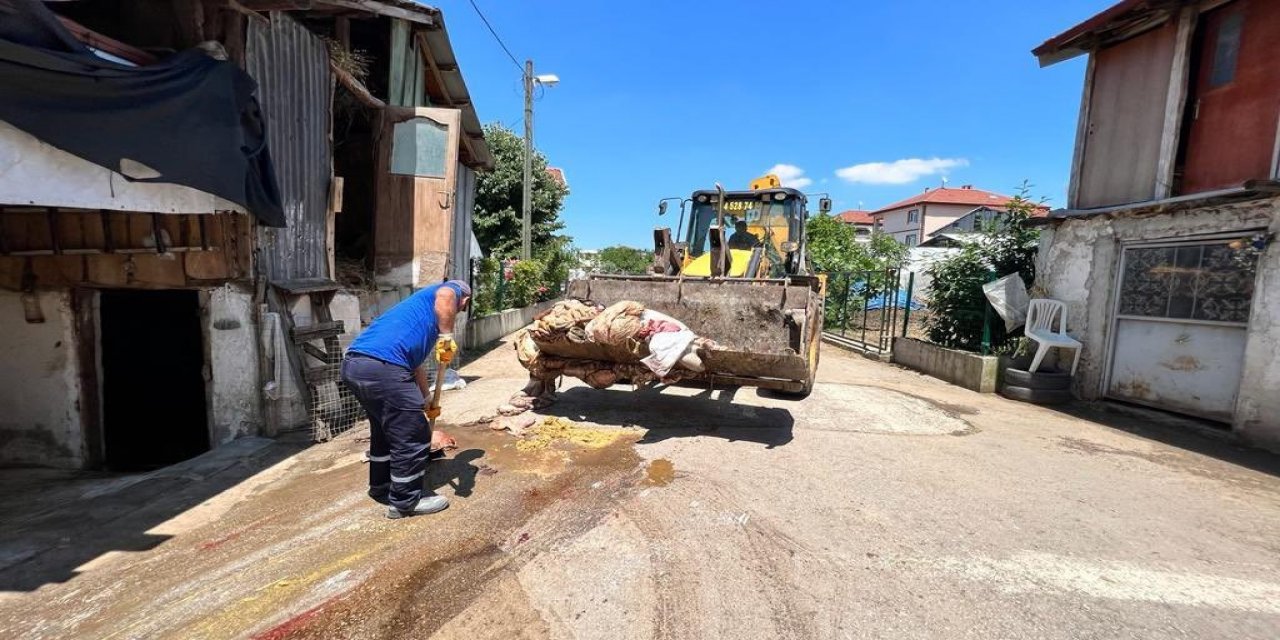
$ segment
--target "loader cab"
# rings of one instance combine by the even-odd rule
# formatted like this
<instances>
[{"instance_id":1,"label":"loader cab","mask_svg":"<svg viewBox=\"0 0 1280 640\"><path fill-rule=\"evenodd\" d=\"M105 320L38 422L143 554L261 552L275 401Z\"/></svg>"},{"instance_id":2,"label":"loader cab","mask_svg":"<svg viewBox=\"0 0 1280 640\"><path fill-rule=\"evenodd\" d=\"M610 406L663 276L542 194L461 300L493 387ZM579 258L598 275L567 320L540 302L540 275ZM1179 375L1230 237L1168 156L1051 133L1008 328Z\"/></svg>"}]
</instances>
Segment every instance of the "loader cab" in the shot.
<instances>
[{"instance_id":1,"label":"loader cab","mask_svg":"<svg viewBox=\"0 0 1280 640\"><path fill-rule=\"evenodd\" d=\"M760 249L758 259L762 265L759 273L743 273L739 276L779 278L801 272L803 260L804 227L807 215L805 194L787 187L757 190L725 192L723 205L724 233L739 269L746 272L748 256ZM684 262L685 271L696 270L699 261L710 249L710 229L717 224L720 194L713 190L696 191L691 198L691 210L686 229L677 231L685 245Z\"/></svg>"}]
</instances>

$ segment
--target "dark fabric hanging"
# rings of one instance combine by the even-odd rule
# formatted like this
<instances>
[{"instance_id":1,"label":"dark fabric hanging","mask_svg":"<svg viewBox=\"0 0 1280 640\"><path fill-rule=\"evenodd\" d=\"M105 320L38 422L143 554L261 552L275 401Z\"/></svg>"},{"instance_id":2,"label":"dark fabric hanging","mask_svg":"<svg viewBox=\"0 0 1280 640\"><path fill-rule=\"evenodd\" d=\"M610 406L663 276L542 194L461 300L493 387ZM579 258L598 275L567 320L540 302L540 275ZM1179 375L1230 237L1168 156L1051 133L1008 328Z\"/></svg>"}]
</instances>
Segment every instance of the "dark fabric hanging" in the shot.
<instances>
[{"instance_id":1,"label":"dark fabric hanging","mask_svg":"<svg viewBox=\"0 0 1280 640\"><path fill-rule=\"evenodd\" d=\"M216 60L198 49L188 50L146 67L132 67L102 59L76 40L43 4L35 0L0 0L0 119L50 144L101 166L122 173L122 161L128 159L160 173L158 177L128 178L138 182L174 183L204 191L242 205L267 226L285 227L285 218L273 163L268 149L264 117L253 95L257 87L253 79L231 62Z\"/></svg>"}]
</instances>

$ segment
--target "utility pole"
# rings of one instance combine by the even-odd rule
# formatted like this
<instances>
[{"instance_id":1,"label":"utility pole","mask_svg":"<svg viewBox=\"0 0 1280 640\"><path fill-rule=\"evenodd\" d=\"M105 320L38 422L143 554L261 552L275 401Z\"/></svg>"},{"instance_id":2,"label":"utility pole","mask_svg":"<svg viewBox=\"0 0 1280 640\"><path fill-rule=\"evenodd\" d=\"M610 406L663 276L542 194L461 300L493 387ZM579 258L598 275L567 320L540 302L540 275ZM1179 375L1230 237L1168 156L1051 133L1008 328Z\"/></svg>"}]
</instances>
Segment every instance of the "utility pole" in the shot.
<instances>
[{"instance_id":1,"label":"utility pole","mask_svg":"<svg viewBox=\"0 0 1280 640\"><path fill-rule=\"evenodd\" d=\"M523 81L524 85L524 143L525 149L523 173L522 226L522 259L527 260L531 258L532 205L532 165L533 143L533 91L534 85L533 60L526 60Z\"/></svg>"}]
</instances>

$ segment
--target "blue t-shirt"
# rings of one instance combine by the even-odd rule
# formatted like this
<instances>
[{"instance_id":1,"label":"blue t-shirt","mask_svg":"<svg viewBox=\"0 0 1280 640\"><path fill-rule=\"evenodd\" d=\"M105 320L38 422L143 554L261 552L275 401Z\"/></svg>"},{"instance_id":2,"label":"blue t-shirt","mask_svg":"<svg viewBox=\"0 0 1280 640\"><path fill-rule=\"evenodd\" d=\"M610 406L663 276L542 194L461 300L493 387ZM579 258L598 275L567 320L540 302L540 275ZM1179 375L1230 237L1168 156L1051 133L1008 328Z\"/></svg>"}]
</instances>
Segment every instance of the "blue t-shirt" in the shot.
<instances>
[{"instance_id":1,"label":"blue t-shirt","mask_svg":"<svg viewBox=\"0 0 1280 640\"><path fill-rule=\"evenodd\" d=\"M455 285L442 283L419 290L375 319L371 325L363 331L349 347L349 351L361 354L410 369L416 369L427 359L438 337L439 329L434 307L436 294L440 287L447 286L454 290L460 303L462 294Z\"/></svg>"}]
</instances>

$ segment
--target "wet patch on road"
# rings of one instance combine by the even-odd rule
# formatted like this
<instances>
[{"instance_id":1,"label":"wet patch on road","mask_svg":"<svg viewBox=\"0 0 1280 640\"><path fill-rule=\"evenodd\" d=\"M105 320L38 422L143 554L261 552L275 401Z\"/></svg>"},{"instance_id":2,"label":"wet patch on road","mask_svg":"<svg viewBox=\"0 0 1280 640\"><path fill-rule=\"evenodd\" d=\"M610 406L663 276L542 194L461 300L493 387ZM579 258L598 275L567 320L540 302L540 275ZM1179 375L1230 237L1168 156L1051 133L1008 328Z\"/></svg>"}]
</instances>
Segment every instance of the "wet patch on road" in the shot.
<instances>
[{"instance_id":1,"label":"wet patch on road","mask_svg":"<svg viewBox=\"0 0 1280 640\"><path fill-rule=\"evenodd\" d=\"M572 439L555 439L539 450L522 450L517 439L479 424L453 429L463 450L483 453L484 467L501 472L476 490L475 503L460 500L444 513L395 522L385 527L410 531L378 559L369 577L339 600L316 611L304 611L289 624L274 628L273 638L390 638L431 636L544 549L596 527L620 502L639 490L644 481L641 462L632 445L639 434L617 429L606 441L576 445Z\"/></svg>"},{"instance_id":2,"label":"wet patch on road","mask_svg":"<svg viewBox=\"0 0 1280 640\"><path fill-rule=\"evenodd\" d=\"M1108 455L1128 457L1158 464L1170 464L1180 457L1176 453L1168 452L1145 452L1119 448L1084 439L1072 437L1060 437L1057 443L1059 447L1071 451L1088 455Z\"/></svg>"},{"instance_id":3,"label":"wet patch on road","mask_svg":"<svg viewBox=\"0 0 1280 640\"><path fill-rule=\"evenodd\" d=\"M646 482L651 485L658 486L665 486L671 483L675 476L675 470L674 465L670 460L664 459L658 459L650 462L647 468L646 475Z\"/></svg>"}]
</instances>

